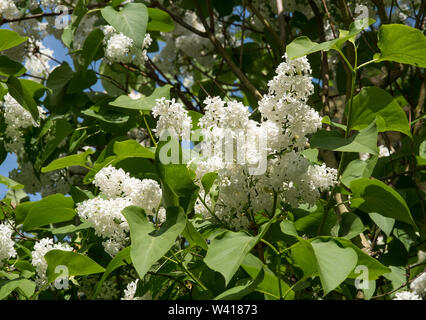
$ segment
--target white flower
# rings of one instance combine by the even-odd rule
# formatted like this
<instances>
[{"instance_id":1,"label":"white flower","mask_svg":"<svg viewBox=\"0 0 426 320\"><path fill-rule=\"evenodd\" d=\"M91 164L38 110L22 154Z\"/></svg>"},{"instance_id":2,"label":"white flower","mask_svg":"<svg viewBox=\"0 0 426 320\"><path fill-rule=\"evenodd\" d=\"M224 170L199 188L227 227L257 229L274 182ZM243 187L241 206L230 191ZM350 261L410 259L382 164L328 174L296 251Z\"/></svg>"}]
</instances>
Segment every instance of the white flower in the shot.
<instances>
[{"instance_id":1,"label":"white flower","mask_svg":"<svg viewBox=\"0 0 426 320\"><path fill-rule=\"evenodd\" d=\"M32 253L32 265L36 268L37 276L36 283L40 286L44 286L47 282L47 277L46 273L48 265L44 257L46 253L50 251L55 249L65 251L72 251L72 248L67 244L58 243L54 244L53 239L47 238L43 238L35 244Z\"/></svg>"},{"instance_id":2,"label":"white flower","mask_svg":"<svg viewBox=\"0 0 426 320\"><path fill-rule=\"evenodd\" d=\"M0 16L2 16L6 19L12 19L17 17L18 15L19 17L19 11L15 4L13 0L1 0L0 3Z\"/></svg>"},{"instance_id":3,"label":"white flower","mask_svg":"<svg viewBox=\"0 0 426 320\"><path fill-rule=\"evenodd\" d=\"M131 177L122 169L116 169L110 165L103 168L95 175L93 183L96 186L109 198L114 198L121 197L123 193L123 183Z\"/></svg>"},{"instance_id":4,"label":"white flower","mask_svg":"<svg viewBox=\"0 0 426 320\"><path fill-rule=\"evenodd\" d=\"M268 83L269 89L268 94L264 95L259 104L259 109L264 120L270 120L280 125L281 129L281 134L274 135L278 140L271 142L271 148L276 149L280 151L293 145L301 150L305 148L307 141L306 135L314 133L321 127L321 117L318 112L306 105L306 101L313 92L313 88L310 65L306 57L290 60L284 55L287 61L280 64L276 71L277 75ZM271 128L270 124L267 128Z\"/></svg>"},{"instance_id":5,"label":"white flower","mask_svg":"<svg viewBox=\"0 0 426 320\"><path fill-rule=\"evenodd\" d=\"M162 191L160 185L155 180L147 179L142 180L131 177L122 169L117 169L111 166L103 167L96 175L93 182L108 199L104 199L99 197L87 200L77 205L77 212L80 217L86 219L94 227L96 235L106 239L102 244L106 252L114 257L126 244L129 239L129 226L121 211L128 206L135 205L143 208L148 215L154 216L159 208L162 197ZM160 222L165 221L162 212L159 212L159 218Z\"/></svg>"},{"instance_id":6,"label":"white flower","mask_svg":"<svg viewBox=\"0 0 426 320\"><path fill-rule=\"evenodd\" d=\"M200 196L205 197L205 202L208 208L198 199L194 210L206 219L213 218L208 209L213 211L216 217L229 226L237 230L249 228L248 212L255 212L265 211L272 214L275 190L278 199L296 207L302 204L313 205L320 197L320 193L337 184L337 170L324 165L313 165L300 153L307 145L308 140L307 135L316 132L321 126L321 116L305 103L314 90L310 75L311 69L306 57L281 63L277 69L277 74L269 83L269 91L259 103L259 109L262 115L261 123L251 120L249 109L241 103L236 101L225 102L220 97L210 97L205 100L205 113L199 120L199 125L202 130L203 141L199 145L202 153L200 158L193 159L189 162L196 165L197 183L208 172L216 171L218 176L215 182L217 186L217 199L212 203L210 196L202 190ZM263 160L266 166L265 171L254 174L251 166L261 165ZM232 150L231 157L227 153L227 149ZM258 139L248 139L255 136Z\"/></svg>"},{"instance_id":7,"label":"white flower","mask_svg":"<svg viewBox=\"0 0 426 320\"><path fill-rule=\"evenodd\" d=\"M411 283L410 288L410 289L418 295L421 296L426 296L426 272L425 272L419 276Z\"/></svg>"},{"instance_id":8,"label":"white flower","mask_svg":"<svg viewBox=\"0 0 426 320\"><path fill-rule=\"evenodd\" d=\"M113 62L118 62L127 63L131 62L132 58L129 54L131 48L133 44L133 40L121 33L117 34L113 34L107 41L107 47L105 51L105 58Z\"/></svg>"},{"instance_id":9,"label":"white flower","mask_svg":"<svg viewBox=\"0 0 426 320\"><path fill-rule=\"evenodd\" d=\"M157 122L155 133L158 138L165 132L169 132L171 134L176 134L180 137L186 137L189 133L192 127L192 123L191 119L188 115L188 111L184 109L183 104L175 101L175 99L169 100L164 99L166 98L156 99L156 103L152 110L153 117L159 118Z\"/></svg>"},{"instance_id":10,"label":"white flower","mask_svg":"<svg viewBox=\"0 0 426 320\"><path fill-rule=\"evenodd\" d=\"M150 179L145 179L141 180L134 178L129 178L123 182L123 191L125 195L131 199L132 204L140 207L144 209L146 213L152 215L154 211L156 211L160 204L162 197L162 191L160 186L157 181Z\"/></svg>"},{"instance_id":11,"label":"white flower","mask_svg":"<svg viewBox=\"0 0 426 320\"><path fill-rule=\"evenodd\" d=\"M231 101L227 102L223 101L220 97L215 97L211 98L209 97L204 100L205 107L204 109L205 113L199 120L199 127L206 129L211 129L214 127L219 127L229 129L244 129L248 127L250 113L247 107L241 103L236 101ZM225 108L225 104L227 105Z\"/></svg>"},{"instance_id":12,"label":"white flower","mask_svg":"<svg viewBox=\"0 0 426 320\"><path fill-rule=\"evenodd\" d=\"M379 145L379 158L386 157L387 157L394 153L393 151L389 150L386 146L382 145Z\"/></svg>"},{"instance_id":13,"label":"white flower","mask_svg":"<svg viewBox=\"0 0 426 320\"><path fill-rule=\"evenodd\" d=\"M41 41L33 41L35 40L29 42L28 51L28 56L25 61L24 65L28 73L37 77L47 77L50 72L52 68L49 63L50 61L50 57L53 57L54 53L51 49L45 47ZM39 79L35 78L34 81L40 81Z\"/></svg>"},{"instance_id":14,"label":"white flower","mask_svg":"<svg viewBox=\"0 0 426 320\"><path fill-rule=\"evenodd\" d=\"M11 258L16 257L17 252L14 248L14 242L12 238L13 230L10 225L9 225L5 223L0 223L0 267L1 267L4 260L7 260Z\"/></svg>"},{"instance_id":15,"label":"white flower","mask_svg":"<svg viewBox=\"0 0 426 320\"><path fill-rule=\"evenodd\" d=\"M395 294L395 298L392 300L423 300L417 294L409 292L410 291L403 291Z\"/></svg>"},{"instance_id":16,"label":"white flower","mask_svg":"<svg viewBox=\"0 0 426 320\"><path fill-rule=\"evenodd\" d=\"M141 300L141 298L139 297L135 297L136 292L137 288L137 284L139 280L140 279L138 279L134 281L129 283L124 291L124 297L120 300Z\"/></svg>"},{"instance_id":17,"label":"white flower","mask_svg":"<svg viewBox=\"0 0 426 320\"><path fill-rule=\"evenodd\" d=\"M12 152L17 152L22 149L24 140L23 139L21 130L34 126L39 126L38 122L35 122L32 116L29 111L24 108L8 93L4 97L3 109L5 122L7 126L5 132L6 135L10 138L11 142L7 143L5 147L7 151ZM44 118L45 111L41 107L37 107L41 118Z\"/></svg>"},{"instance_id":18,"label":"white flower","mask_svg":"<svg viewBox=\"0 0 426 320\"><path fill-rule=\"evenodd\" d=\"M60 4L61 4L62 1L60 0L40 0L40 4L45 7L51 7L56 6Z\"/></svg>"},{"instance_id":19,"label":"white flower","mask_svg":"<svg viewBox=\"0 0 426 320\"><path fill-rule=\"evenodd\" d=\"M117 254L121 248L123 248L129 238L128 237L129 227L127 222L122 213L123 209L132 204L129 198L115 198L106 200L98 197L87 200L78 204L76 209L78 214L81 218L85 219L92 225L95 230L95 234L101 237L110 239L102 243L106 252L113 256Z\"/></svg>"},{"instance_id":20,"label":"white flower","mask_svg":"<svg viewBox=\"0 0 426 320\"><path fill-rule=\"evenodd\" d=\"M107 25L102 28L104 35L104 43L106 46L105 53L105 57L109 63L115 62L122 63L133 63L139 65L143 63L148 60L147 52L147 48L151 45L152 39L149 33L146 33L141 47L137 47L132 39L128 37L122 33L117 32L114 27Z\"/></svg>"}]
</instances>

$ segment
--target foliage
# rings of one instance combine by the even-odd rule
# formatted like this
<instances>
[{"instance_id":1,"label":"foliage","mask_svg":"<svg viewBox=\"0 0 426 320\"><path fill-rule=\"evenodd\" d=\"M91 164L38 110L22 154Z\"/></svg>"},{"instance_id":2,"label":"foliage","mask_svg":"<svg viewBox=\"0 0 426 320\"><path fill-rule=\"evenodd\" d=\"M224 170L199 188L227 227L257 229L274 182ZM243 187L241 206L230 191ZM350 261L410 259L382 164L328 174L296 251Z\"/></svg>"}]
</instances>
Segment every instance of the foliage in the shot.
<instances>
[{"instance_id":1,"label":"foliage","mask_svg":"<svg viewBox=\"0 0 426 320\"><path fill-rule=\"evenodd\" d=\"M57 27L62 13L54 9L64 1L7 1L0 8L0 140L0 165L10 152L16 154L19 168L0 178L0 182L9 189L0 204L0 299L256 299L279 300L314 299L426 299L426 211L425 206L426 148L424 123L426 47L423 1L366 1L367 7L355 1L286 1L282 10L277 1L243 0L214 1L170 0L101 1L89 0L68 1L70 20L66 26ZM265 130L269 141L278 141L280 146L260 145L267 153L268 170L261 176L240 171L218 166L212 159L192 158L191 153L203 147L208 133L219 138L220 129L228 129ZM58 61L41 40L49 33L65 45L69 61ZM160 129L176 129L177 135L165 140ZM178 164L163 161L177 154ZM248 155L256 142L245 144ZM186 128L192 128L191 136L184 136ZM39 199L30 201L29 195L37 195ZM361 10L369 16L355 16Z\"/></svg>"}]
</instances>

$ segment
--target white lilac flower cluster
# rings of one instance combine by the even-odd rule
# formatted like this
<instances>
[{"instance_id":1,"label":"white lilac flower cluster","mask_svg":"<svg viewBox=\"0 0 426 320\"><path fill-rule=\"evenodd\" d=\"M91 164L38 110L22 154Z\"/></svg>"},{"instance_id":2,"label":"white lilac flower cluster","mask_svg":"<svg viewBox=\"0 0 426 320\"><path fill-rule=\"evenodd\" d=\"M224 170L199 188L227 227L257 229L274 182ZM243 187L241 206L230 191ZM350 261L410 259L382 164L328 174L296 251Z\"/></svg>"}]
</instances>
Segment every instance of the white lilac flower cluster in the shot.
<instances>
[{"instance_id":1,"label":"white lilac flower cluster","mask_svg":"<svg viewBox=\"0 0 426 320\"><path fill-rule=\"evenodd\" d=\"M13 230L10 225L9 225L5 223L0 223L0 268L3 264L3 261L7 260L11 258L16 257L17 252L14 248L14 242L12 238Z\"/></svg>"},{"instance_id":2,"label":"white lilac flower cluster","mask_svg":"<svg viewBox=\"0 0 426 320\"><path fill-rule=\"evenodd\" d=\"M124 291L124 297L120 300L141 300L141 298L139 297L135 297L137 286L139 279L129 283Z\"/></svg>"},{"instance_id":3,"label":"white lilac flower cluster","mask_svg":"<svg viewBox=\"0 0 426 320\"><path fill-rule=\"evenodd\" d=\"M104 43L106 47L105 52L105 56L106 60L110 63L116 62L121 63L133 63L137 65L141 65L148 60L147 52L147 48L151 45L152 39L149 33L146 33L144 38L142 47L140 48L135 45L133 40L122 33L116 31L115 28L109 25L105 25L103 29L104 35Z\"/></svg>"},{"instance_id":4,"label":"white lilac flower cluster","mask_svg":"<svg viewBox=\"0 0 426 320\"><path fill-rule=\"evenodd\" d=\"M161 137L162 134L168 131L170 134L174 134L180 137L187 135L190 131L192 127L192 121L184 107L182 103L176 102L175 99L169 100L162 98L156 100L156 103L152 110L153 117L159 118L156 126L155 133L157 137ZM175 132L170 132L172 130Z\"/></svg>"},{"instance_id":5,"label":"white lilac flower cluster","mask_svg":"<svg viewBox=\"0 0 426 320\"><path fill-rule=\"evenodd\" d=\"M149 293L151 292L147 292L141 297L135 296L136 294L137 287L139 280L139 279L136 280L128 283L126 288L124 291L124 297L120 299L123 300L152 300L152 295Z\"/></svg>"},{"instance_id":6,"label":"white lilac flower cluster","mask_svg":"<svg viewBox=\"0 0 426 320\"><path fill-rule=\"evenodd\" d=\"M129 227L127 222L122 214L122 210L131 205L135 205L144 209L146 214L157 218L160 223L165 222L165 208L159 208L162 197L162 191L159 184L155 181L151 179L144 179L142 180L131 177L122 169L117 169L111 166L107 166L99 171L95 176L93 183L101 190L101 196L96 197L77 204L77 212L80 217L87 220L94 228L97 235L106 239L103 243L105 251L112 256L115 256L123 247L129 239Z\"/></svg>"},{"instance_id":7,"label":"white lilac flower cluster","mask_svg":"<svg viewBox=\"0 0 426 320\"><path fill-rule=\"evenodd\" d=\"M71 247L66 243L54 243L53 239L49 238L43 238L35 244L32 253L32 265L35 267L37 274L36 282L39 287L41 287L47 284L47 275L46 273L48 265L44 257L49 251L53 250L72 251L72 247Z\"/></svg>"},{"instance_id":8,"label":"white lilac flower cluster","mask_svg":"<svg viewBox=\"0 0 426 320\"><path fill-rule=\"evenodd\" d=\"M409 291L403 291L395 294L395 298L392 300L422 300L422 298L415 293L413 293Z\"/></svg>"},{"instance_id":9,"label":"white lilac flower cluster","mask_svg":"<svg viewBox=\"0 0 426 320\"><path fill-rule=\"evenodd\" d=\"M423 272L421 275L416 278L415 279L410 285L410 289L413 293L414 292L421 297L426 298L426 272Z\"/></svg>"},{"instance_id":10,"label":"white lilac flower cluster","mask_svg":"<svg viewBox=\"0 0 426 320\"><path fill-rule=\"evenodd\" d=\"M16 6L13 0L5 0L0 2L0 15L1 15L6 19L12 19L19 15L19 11Z\"/></svg>"},{"instance_id":11,"label":"white lilac flower cluster","mask_svg":"<svg viewBox=\"0 0 426 320\"><path fill-rule=\"evenodd\" d=\"M30 127L35 127L40 126L33 118L29 111L24 108L8 93L4 97L4 102L2 103L3 115L7 126L5 132L6 135L10 141L5 144L6 150L10 152L18 152L22 150L24 141L23 134L21 130ZM45 116L45 111L40 107L38 107L39 115L42 120Z\"/></svg>"},{"instance_id":12,"label":"white lilac flower cluster","mask_svg":"<svg viewBox=\"0 0 426 320\"><path fill-rule=\"evenodd\" d=\"M307 135L314 133L321 127L321 116L306 104L308 97L312 94L311 69L307 59L303 58L288 60L278 66L275 77L269 82L269 92L259 101L260 123L250 119L249 109L238 101L225 101L218 97L210 97L205 100L204 114L198 122L203 140L198 146L201 151L201 156L190 161L190 165L195 164L198 183L207 172L217 172L218 176L216 181L218 194L214 202L202 189L201 194L202 201L198 199L194 210L209 219L212 211L217 218L237 230L249 228L249 220L246 213L263 211L272 214L275 193L280 200L294 206L306 203L313 205L318 200L322 191L325 191L337 183L337 170L324 165L313 165L301 154L308 144ZM189 126L190 120L182 105L158 99L152 115L161 117L157 123L157 132L165 130L181 132ZM264 162L264 170L253 173L253 167L261 167ZM230 150L231 156L226 153Z\"/></svg>"}]
</instances>

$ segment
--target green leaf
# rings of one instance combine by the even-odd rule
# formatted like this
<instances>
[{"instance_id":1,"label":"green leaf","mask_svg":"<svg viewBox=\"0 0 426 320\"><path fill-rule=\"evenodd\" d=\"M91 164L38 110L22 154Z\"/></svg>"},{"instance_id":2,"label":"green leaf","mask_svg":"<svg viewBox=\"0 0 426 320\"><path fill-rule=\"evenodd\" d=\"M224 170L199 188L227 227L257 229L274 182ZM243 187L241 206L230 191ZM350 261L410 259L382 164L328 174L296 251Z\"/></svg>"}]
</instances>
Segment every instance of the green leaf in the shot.
<instances>
[{"instance_id":1,"label":"green leaf","mask_svg":"<svg viewBox=\"0 0 426 320\"><path fill-rule=\"evenodd\" d=\"M96 286L92 297L90 298L93 300L96 298L99 293L104 282L112 272L118 268L127 264L127 263L131 263L130 255L131 247L127 247L122 250L111 260L106 269L106 270L102 276L102 277L98 282Z\"/></svg>"},{"instance_id":2,"label":"green leaf","mask_svg":"<svg viewBox=\"0 0 426 320\"><path fill-rule=\"evenodd\" d=\"M390 269L382 264L377 260L370 256L362 250L349 240L341 238L335 238L336 241L346 248L351 248L357 253L358 257L358 261L357 265L363 265L367 267L369 272L368 277L369 280L375 280L382 275L390 272ZM355 279L360 275L354 272L353 271L348 277L351 279ZM319 238L326 239L331 237L321 237Z\"/></svg>"},{"instance_id":3,"label":"green leaf","mask_svg":"<svg viewBox=\"0 0 426 320\"><path fill-rule=\"evenodd\" d=\"M419 155L422 159L426 159L426 140L425 140L420 144L419 149Z\"/></svg>"},{"instance_id":4,"label":"green leaf","mask_svg":"<svg viewBox=\"0 0 426 320\"><path fill-rule=\"evenodd\" d=\"M283 220L280 224L280 230L285 234L293 236L298 237L298 234L295 225L292 221L287 220Z\"/></svg>"},{"instance_id":5,"label":"green leaf","mask_svg":"<svg viewBox=\"0 0 426 320\"><path fill-rule=\"evenodd\" d=\"M54 105L59 104L66 90L67 83L73 78L73 72L69 65L65 61L62 65L54 69L50 74L46 82L47 87L48 87L52 90L52 94L49 97L49 102Z\"/></svg>"},{"instance_id":6,"label":"green leaf","mask_svg":"<svg viewBox=\"0 0 426 320\"><path fill-rule=\"evenodd\" d=\"M30 209L36 202L23 202L16 207L15 214L15 220L17 225L18 225L24 222L25 219L28 214Z\"/></svg>"},{"instance_id":7,"label":"green leaf","mask_svg":"<svg viewBox=\"0 0 426 320\"><path fill-rule=\"evenodd\" d=\"M39 168L41 167L52 153L52 152L56 150L58 145L68 136L75 130L66 119L60 118L55 121L53 126L49 131L49 136L50 140L47 144L43 151L40 161Z\"/></svg>"},{"instance_id":8,"label":"green leaf","mask_svg":"<svg viewBox=\"0 0 426 320\"><path fill-rule=\"evenodd\" d=\"M127 95L121 95L115 100L109 103L110 105L121 108L132 109L147 111L148 114L155 105L157 99L164 97L164 98L169 99L170 97L170 93L171 85L165 85L162 87L157 87L154 91L150 96L137 99L132 99Z\"/></svg>"},{"instance_id":9,"label":"green leaf","mask_svg":"<svg viewBox=\"0 0 426 320\"><path fill-rule=\"evenodd\" d=\"M25 73L26 69L18 62L14 61L3 55L0 55L0 75L8 76L10 75L19 76Z\"/></svg>"},{"instance_id":10,"label":"green leaf","mask_svg":"<svg viewBox=\"0 0 426 320\"><path fill-rule=\"evenodd\" d=\"M22 37L17 33L14 31L6 29L0 29L0 51L6 50L10 48L14 47L26 41L27 41L28 37Z\"/></svg>"},{"instance_id":11,"label":"green leaf","mask_svg":"<svg viewBox=\"0 0 426 320\"><path fill-rule=\"evenodd\" d=\"M361 178L369 178L372 174L375 166L377 162L378 158L377 156L373 156L372 158L367 160L368 161L364 161L357 159L353 160L348 164L343 173L340 180L345 186L350 187L350 183L354 180Z\"/></svg>"},{"instance_id":12,"label":"green leaf","mask_svg":"<svg viewBox=\"0 0 426 320\"><path fill-rule=\"evenodd\" d=\"M413 65L419 67L426 68L426 58L425 54L426 48L426 38L421 30L419 30L406 25L398 24L393 24L389 25L382 25L379 30L378 35L378 46L380 49L381 53L375 55L374 58L379 60L375 62L386 61L386 60Z\"/></svg>"},{"instance_id":13,"label":"green leaf","mask_svg":"<svg viewBox=\"0 0 426 320\"><path fill-rule=\"evenodd\" d=\"M393 131L399 131L411 137L410 127L405 113L395 99L383 89L376 87L363 87L358 95L356 95L353 100L352 112L349 130L360 130L368 127L370 123L377 118L381 119L376 122L378 132Z\"/></svg>"},{"instance_id":14,"label":"green leaf","mask_svg":"<svg viewBox=\"0 0 426 320\"><path fill-rule=\"evenodd\" d=\"M105 7L100 11L104 19L119 32L132 39L134 43L138 48L142 49L143 43L148 21L148 11L145 5L141 3L127 3L121 11L118 12L109 6Z\"/></svg>"},{"instance_id":15,"label":"green leaf","mask_svg":"<svg viewBox=\"0 0 426 320\"><path fill-rule=\"evenodd\" d=\"M81 111L81 113L87 116L95 118L101 120L101 121L113 124L119 124L126 123L130 118L130 116L125 114L120 113L112 110L106 110L101 109L97 106L93 106L88 109Z\"/></svg>"},{"instance_id":16,"label":"green leaf","mask_svg":"<svg viewBox=\"0 0 426 320\"><path fill-rule=\"evenodd\" d=\"M332 121L331 120L329 116L324 116L322 119L322 123L323 123L342 129L344 131L348 130L347 129L347 126L342 124L337 123Z\"/></svg>"},{"instance_id":17,"label":"green leaf","mask_svg":"<svg viewBox=\"0 0 426 320\"><path fill-rule=\"evenodd\" d=\"M30 230L53 223L68 221L72 219L76 213L74 209L74 202L71 197L66 197L61 194L55 194L48 196L37 202L32 204L25 219L23 224L23 228L25 231Z\"/></svg>"},{"instance_id":18,"label":"green leaf","mask_svg":"<svg viewBox=\"0 0 426 320\"><path fill-rule=\"evenodd\" d=\"M208 249L207 254L204 260L208 267L220 273L224 276L226 285L227 285L244 260L246 256L256 244L265 234L269 228L273 220L272 218L268 223L264 224L260 227L259 234L254 237L242 231L236 232L226 230L218 233L214 239L212 239Z\"/></svg>"},{"instance_id":19,"label":"green leaf","mask_svg":"<svg viewBox=\"0 0 426 320\"><path fill-rule=\"evenodd\" d=\"M206 173L201 179L201 182L203 186L206 195L210 190L213 184L217 177L217 172L208 172L210 173Z\"/></svg>"},{"instance_id":20,"label":"green leaf","mask_svg":"<svg viewBox=\"0 0 426 320\"><path fill-rule=\"evenodd\" d=\"M350 248L341 248L332 240L325 242L314 240L311 244L316 258L318 271L325 295L333 290L345 280L356 266L358 259L356 252Z\"/></svg>"},{"instance_id":21,"label":"green leaf","mask_svg":"<svg viewBox=\"0 0 426 320\"><path fill-rule=\"evenodd\" d=\"M319 207L318 210L300 218L294 223L296 230L301 234L306 234L312 236L317 235L318 227L322 220L324 215L325 207ZM328 213L324 222L323 231L322 235L329 235L332 229L337 222L337 218L332 208Z\"/></svg>"},{"instance_id":22,"label":"green leaf","mask_svg":"<svg viewBox=\"0 0 426 320\"><path fill-rule=\"evenodd\" d=\"M84 255L70 251L54 250L50 250L44 257L48 264L47 273L49 283L53 282L61 273L56 271L56 267L61 266L66 266L68 270L68 276L77 276L94 274L103 272L106 270L90 258Z\"/></svg>"},{"instance_id":23,"label":"green leaf","mask_svg":"<svg viewBox=\"0 0 426 320\"><path fill-rule=\"evenodd\" d=\"M87 69L87 66L93 61L98 59L102 50L103 46L104 33L99 29L95 29L88 35L83 45L82 53L81 53L84 61L84 65Z\"/></svg>"},{"instance_id":24,"label":"green leaf","mask_svg":"<svg viewBox=\"0 0 426 320\"><path fill-rule=\"evenodd\" d=\"M80 70L73 74L73 76L69 83L67 87L66 94L78 93L84 90L84 89L89 88L95 84L97 84L96 83L98 79L95 72L92 70Z\"/></svg>"},{"instance_id":25,"label":"green leaf","mask_svg":"<svg viewBox=\"0 0 426 320\"><path fill-rule=\"evenodd\" d=\"M321 236L309 240L309 241L299 238L299 243L291 247L291 255L297 265L303 270L304 278L319 275L317 254L322 254L321 260L323 273L328 271L329 272L335 268L340 269L339 265L336 263L341 258L337 257L341 251L339 246L327 245L315 251L311 242L316 242L323 243L332 242L336 243L344 248L350 248L357 254L357 261L355 261L355 265L365 265L368 269L368 280L374 280L386 273L390 272L390 269L381 264L381 263L364 252L349 240L341 238L334 238L327 236ZM341 270L337 270L336 273L339 277L339 282L345 274L347 274L346 278L355 279L360 275L351 270L347 275L349 268L349 261L352 265L354 259L352 254L345 253L349 259L347 262L343 262L344 266ZM332 278L331 274L327 274L321 279L321 283L327 282L328 291L333 285L336 285L337 281L328 278ZM333 247L328 253L328 246ZM333 259L329 261L328 259Z\"/></svg>"},{"instance_id":26,"label":"green leaf","mask_svg":"<svg viewBox=\"0 0 426 320\"><path fill-rule=\"evenodd\" d=\"M338 236L347 239L351 239L357 236L361 233L366 229L362 221L357 215L352 212L347 212L342 215L341 220L338 231Z\"/></svg>"},{"instance_id":27,"label":"green leaf","mask_svg":"<svg viewBox=\"0 0 426 320\"><path fill-rule=\"evenodd\" d=\"M174 206L178 205L184 208L185 212L188 213L192 210L198 196L199 188L194 182L195 176L194 172L184 164L176 164L172 163L168 164L163 164L163 162L170 160L161 158L166 157L163 150L169 151L177 157L177 154L182 153L179 142L172 138L170 141L160 141L157 146L156 151L156 160L155 162L158 175L161 179L163 192L163 198L167 206Z\"/></svg>"},{"instance_id":28,"label":"green leaf","mask_svg":"<svg viewBox=\"0 0 426 320\"><path fill-rule=\"evenodd\" d=\"M278 300L280 297L278 282L278 278L276 276L267 266L263 264L261 260L252 254L250 252L245 258L241 266L244 270L244 271L248 273L252 279L255 279L262 269L264 270L264 276L261 282L257 286L257 290L265 295L268 299ZM285 282L281 278L281 291L283 295L289 290L285 300L294 300L295 294L293 290L290 290L290 286Z\"/></svg>"},{"instance_id":29,"label":"green leaf","mask_svg":"<svg viewBox=\"0 0 426 320\"><path fill-rule=\"evenodd\" d=\"M309 278L318 275L316 258L312 246L309 241L302 239L304 238L299 238L299 242L291 247L291 256L294 260L295 266L300 268L303 272L303 278L300 280Z\"/></svg>"},{"instance_id":30,"label":"green leaf","mask_svg":"<svg viewBox=\"0 0 426 320\"><path fill-rule=\"evenodd\" d=\"M170 32L174 30L174 24L172 19L168 13L162 10L155 8L148 8L149 21L147 27L147 31L151 31Z\"/></svg>"},{"instance_id":31,"label":"green leaf","mask_svg":"<svg viewBox=\"0 0 426 320\"><path fill-rule=\"evenodd\" d=\"M186 217L184 211L179 207L168 207L166 213L166 221L162 225L160 229L156 230L154 226L147 218L143 209L135 206L131 206L124 209L122 212L128 223L130 228L131 248L131 258L134 266L140 278L144 277L154 263L160 259L168 252L175 242L177 237L182 232L186 225Z\"/></svg>"},{"instance_id":32,"label":"green leaf","mask_svg":"<svg viewBox=\"0 0 426 320\"><path fill-rule=\"evenodd\" d=\"M69 192L73 199L75 203L79 203L84 201L90 199L94 198L94 195L89 190L85 190L75 186L71 185L70 186L70 192Z\"/></svg>"},{"instance_id":33,"label":"green leaf","mask_svg":"<svg viewBox=\"0 0 426 320\"><path fill-rule=\"evenodd\" d=\"M406 269L405 267L393 266L388 267L390 268L391 272L383 276L387 279L391 281L391 286L393 290L397 290L398 288L403 287L407 280ZM404 290L404 288L400 289Z\"/></svg>"},{"instance_id":34,"label":"green leaf","mask_svg":"<svg viewBox=\"0 0 426 320\"><path fill-rule=\"evenodd\" d=\"M139 144L137 141L133 140L127 140L125 141L118 141L114 143L113 151L118 157L123 158L133 157L153 159L155 158L155 153L150 150L147 148Z\"/></svg>"},{"instance_id":35,"label":"green leaf","mask_svg":"<svg viewBox=\"0 0 426 320\"><path fill-rule=\"evenodd\" d=\"M297 58L319 51L328 51L332 49L336 50L340 50L343 43L351 39L359 33L365 29L371 24L375 22L373 19L365 18L366 19L357 20L350 24L349 32L345 31L343 35L342 33L339 38L329 41L321 43L312 42L308 37L304 36L299 37L294 40L286 47L286 51L289 59L293 59Z\"/></svg>"},{"instance_id":36,"label":"green leaf","mask_svg":"<svg viewBox=\"0 0 426 320\"><path fill-rule=\"evenodd\" d=\"M31 280L19 277L14 279L8 280L0 280L0 300L2 300L8 297L11 292L17 289L21 289L21 290L27 298L30 298L33 294L35 290L36 286L35 282L31 281Z\"/></svg>"},{"instance_id":37,"label":"green leaf","mask_svg":"<svg viewBox=\"0 0 426 320\"><path fill-rule=\"evenodd\" d=\"M256 244L260 237L253 237L244 232L234 232L228 230L217 236L211 241L204 261L208 267L220 273L224 276L226 285L227 285L244 260L246 256Z\"/></svg>"},{"instance_id":38,"label":"green leaf","mask_svg":"<svg viewBox=\"0 0 426 320\"><path fill-rule=\"evenodd\" d=\"M0 82L0 99L4 99L2 98L7 94L8 90L7 85L5 84L6 83Z\"/></svg>"},{"instance_id":39,"label":"green leaf","mask_svg":"<svg viewBox=\"0 0 426 320\"><path fill-rule=\"evenodd\" d=\"M23 189L24 187L25 186L7 177L0 175L0 183L5 185L10 189Z\"/></svg>"},{"instance_id":40,"label":"green leaf","mask_svg":"<svg viewBox=\"0 0 426 320\"><path fill-rule=\"evenodd\" d=\"M93 153L94 152L91 148L85 151L85 152L60 158L53 161L47 166L42 168L41 171L43 173L72 166L80 166L87 167L86 164L87 157L88 155Z\"/></svg>"},{"instance_id":41,"label":"green leaf","mask_svg":"<svg viewBox=\"0 0 426 320\"><path fill-rule=\"evenodd\" d=\"M302 151L302 155L312 163L321 165L321 163L322 162L318 161L319 150L317 149L309 148Z\"/></svg>"},{"instance_id":42,"label":"green leaf","mask_svg":"<svg viewBox=\"0 0 426 320\"><path fill-rule=\"evenodd\" d=\"M395 223L395 219L387 217L375 212L372 212L368 213L370 217L377 226L389 237L393 228Z\"/></svg>"},{"instance_id":43,"label":"green leaf","mask_svg":"<svg viewBox=\"0 0 426 320\"><path fill-rule=\"evenodd\" d=\"M334 131L321 130L319 131L311 137L310 142L311 148L316 148L335 151L346 152L366 152L371 154L378 155L377 140L377 129L375 123L371 123L368 127L360 131L346 139L339 134L338 132Z\"/></svg>"},{"instance_id":44,"label":"green leaf","mask_svg":"<svg viewBox=\"0 0 426 320\"><path fill-rule=\"evenodd\" d=\"M404 246L408 253L410 252L410 248L416 243L417 238L413 231L411 227L405 224L397 224L393 230L393 234Z\"/></svg>"},{"instance_id":45,"label":"green leaf","mask_svg":"<svg viewBox=\"0 0 426 320\"><path fill-rule=\"evenodd\" d=\"M77 226L71 224L63 227L56 228L52 228L48 229L53 235L64 235L69 234L80 231L80 230L84 230L88 229L92 227L92 225L86 221L82 223Z\"/></svg>"},{"instance_id":46,"label":"green leaf","mask_svg":"<svg viewBox=\"0 0 426 320\"><path fill-rule=\"evenodd\" d=\"M36 99L40 98L44 95L45 91L52 91L47 87L45 86L40 83L30 80L26 79L19 79L19 80L24 88L30 93L30 95Z\"/></svg>"},{"instance_id":47,"label":"green leaf","mask_svg":"<svg viewBox=\"0 0 426 320\"><path fill-rule=\"evenodd\" d=\"M414 227L417 232L418 229L412 217L409 209L403 198L394 190L381 181L364 178L360 178L351 182L350 186L353 193L353 197L359 199L353 199L352 206L356 207L361 210L367 213L375 212L387 217L410 224Z\"/></svg>"},{"instance_id":48,"label":"green leaf","mask_svg":"<svg viewBox=\"0 0 426 320\"><path fill-rule=\"evenodd\" d=\"M200 118L204 115L200 113L192 110L188 110L188 116L191 118L192 126L193 129L198 129L200 128L198 123Z\"/></svg>"},{"instance_id":49,"label":"green leaf","mask_svg":"<svg viewBox=\"0 0 426 320\"><path fill-rule=\"evenodd\" d=\"M209 249L208 248L206 241L206 239L197 230L189 220L188 220L186 224L185 228L182 232L182 236L189 242L191 246L198 246L205 250Z\"/></svg>"},{"instance_id":50,"label":"green leaf","mask_svg":"<svg viewBox=\"0 0 426 320\"><path fill-rule=\"evenodd\" d=\"M223 292L213 299L216 300L240 300L247 295L255 290L258 285L263 281L265 273L263 267L258 273L256 277L251 281L244 285L241 285L235 286Z\"/></svg>"},{"instance_id":51,"label":"green leaf","mask_svg":"<svg viewBox=\"0 0 426 320\"><path fill-rule=\"evenodd\" d=\"M23 107L30 112L34 120L38 123L39 121L39 114L38 110L37 105L30 91L28 90L26 85L20 80L11 75L7 81L7 85L9 90L10 95Z\"/></svg>"}]
</instances>

